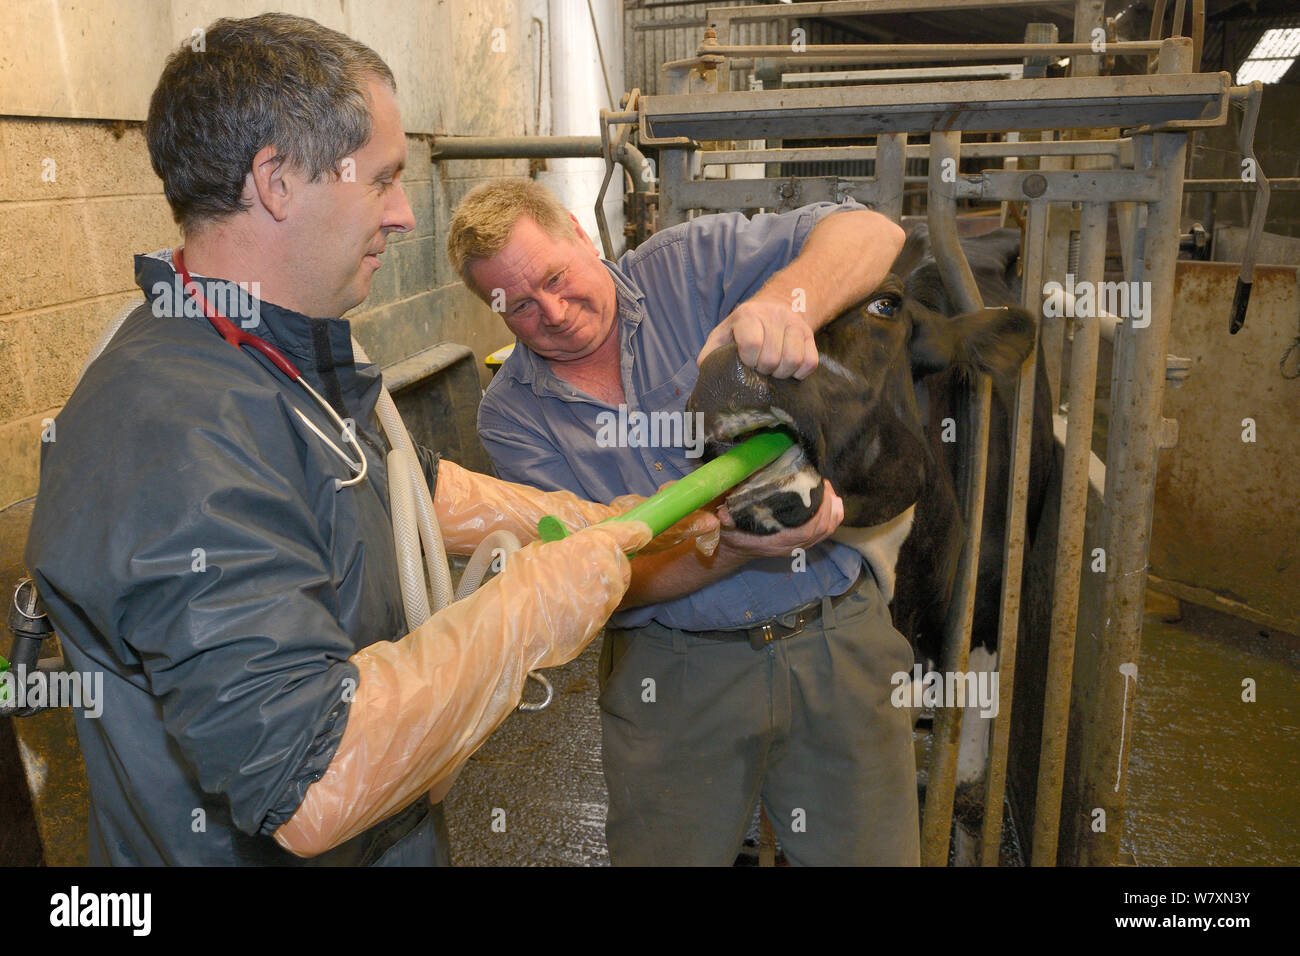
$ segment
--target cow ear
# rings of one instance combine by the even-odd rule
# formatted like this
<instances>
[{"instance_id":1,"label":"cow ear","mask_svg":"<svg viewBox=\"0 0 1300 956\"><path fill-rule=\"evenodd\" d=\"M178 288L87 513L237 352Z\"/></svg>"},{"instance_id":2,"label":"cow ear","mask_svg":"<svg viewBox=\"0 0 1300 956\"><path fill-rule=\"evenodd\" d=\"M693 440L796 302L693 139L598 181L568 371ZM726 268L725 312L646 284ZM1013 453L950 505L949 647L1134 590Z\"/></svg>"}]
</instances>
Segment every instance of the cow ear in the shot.
<instances>
[{"instance_id":1,"label":"cow ear","mask_svg":"<svg viewBox=\"0 0 1300 956\"><path fill-rule=\"evenodd\" d=\"M914 375L931 373L953 367L986 373L996 380L1003 380L1016 375L1033 347L1035 339L1035 324L1031 313L1017 307L1004 306L1000 308L989 308L949 318L932 313L916 325L910 349Z\"/></svg>"},{"instance_id":2,"label":"cow ear","mask_svg":"<svg viewBox=\"0 0 1300 956\"><path fill-rule=\"evenodd\" d=\"M979 238L981 242L985 243L991 254L1000 262L1003 272L1011 274L1012 267L1018 263L1021 249L1021 236L1019 230L1008 228L1002 228L992 231Z\"/></svg>"}]
</instances>

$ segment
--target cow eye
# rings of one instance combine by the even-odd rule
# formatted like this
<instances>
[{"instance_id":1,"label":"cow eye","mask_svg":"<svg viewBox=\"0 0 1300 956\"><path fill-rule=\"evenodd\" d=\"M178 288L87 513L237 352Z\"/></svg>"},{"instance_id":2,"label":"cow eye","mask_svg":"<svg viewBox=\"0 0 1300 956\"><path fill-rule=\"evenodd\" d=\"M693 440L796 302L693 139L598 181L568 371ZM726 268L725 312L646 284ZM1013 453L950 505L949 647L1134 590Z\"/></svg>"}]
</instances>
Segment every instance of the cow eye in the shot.
<instances>
[{"instance_id":1,"label":"cow eye","mask_svg":"<svg viewBox=\"0 0 1300 956\"><path fill-rule=\"evenodd\" d=\"M885 295L870 300L866 307L869 314L885 317L892 317L896 314L901 303L897 296Z\"/></svg>"}]
</instances>

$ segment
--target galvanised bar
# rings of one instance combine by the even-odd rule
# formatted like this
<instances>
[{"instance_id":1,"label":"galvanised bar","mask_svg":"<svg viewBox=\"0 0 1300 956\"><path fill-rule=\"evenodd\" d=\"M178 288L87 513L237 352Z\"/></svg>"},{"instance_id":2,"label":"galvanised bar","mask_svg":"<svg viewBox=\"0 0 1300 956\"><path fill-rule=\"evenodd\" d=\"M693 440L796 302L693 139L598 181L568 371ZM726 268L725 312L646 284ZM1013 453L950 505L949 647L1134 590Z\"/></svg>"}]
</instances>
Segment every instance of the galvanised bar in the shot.
<instances>
[{"instance_id":1,"label":"galvanised bar","mask_svg":"<svg viewBox=\"0 0 1300 956\"><path fill-rule=\"evenodd\" d=\"M1155 197L1158 193L1159 175L1151 172L1113 171L1080 173L1075 171L992 170L977 177L959 176L952 186L959 199L1021 202L1039 198L1055 202L1086 202L1101 199L1111 201L1118 196ZM751 208L777 208L817 201L840 202L846 194L876 208L884 198L876 178L821 176L730 180L688 180L679 187L674 202L683 209L728 210ZM916 183L928 181L923 177L905 177L905 182Z\"/></svg>"},{"instance_id":2,"label":"galvanised bar","mask_svg":"<svg viewBox=\"0 0 1300 956\"><path fill-rule=\"evenodd\" d=\"M878 139L878 154L876 158L875 175L874 208L896 222L902 218L905 174L906 134L882 134Z\"/></svg>"},{"instance_id":3,"label":"galvanised bar","mask_svg":"<svg viewBox=\"0 0 1300 956\"><path fill-rule=\"evenodd\" d=\"M873 208L877 208L885 195L876 180L857 177L796 177L780 179L690 180L677 187L672 204L681 210L694 209L714 211L754 208L776 209L793 208L813 202L839 202L848 195ZM661 221L664 202L661 193Z\"/></svg>"},{"instance_id":4,"label":"galvanised bar","mask_svg":"<svg viewBox=\"0 0 1300 956\"><path fill-rule=\"evenodd\" d=\"M1149 204L1145 240L1135 256L1131 280L1150 283L1149 326L1139 329L1127 320L1121 328L1112 381L1112 419L1107 449L1106 504L1102 527L1106 566L1104 596L1105 622L1100 625L1094 717L1080 728L1080 807L1105 811L1107 824L1103 832L1084 827L1078 862L1082 865L1116 865L1125 819L1126 796L1125 776L1132 740L1131 717L1140 677L1136 670L1139 656L1158 449L1161 445L1165 364L1172 320L1182 186L1186 155L1186 135L1175 132L1151 134L1152 149L1136 151L1165 175L1165 191L1159 202ZM1186 72L1190 66L1190 41L1182 39L1171 54L1161 56L1161 70L1172 73Z\"/></svg>"},{"instance_id":5,"label":"galvanised bar","mask_svg":"<svg viewBox=\"0 0 1300 956\"><path fill-rule=\"evenodd\" d=\"M683 149L666 148L659 151L660 162L659 167L660 187L658 224L660 229L687 221L687 211L692 208L689 202L682 202L682 193L696 184L689 181L689 153ZM746 206L733 206L732 210Z\"/></svg>"},{"instance_id":6,"label":"galvanised bar","mask_svg":"<svg viewBox=\"0 0 1300 956\"><path fill-rule=\"evenodd\" d=\"M699 140L726 138L830 138L904 132L925 133L935 130L990 131L1154 125L1221 125L1227 115L1230 76L1214 74L1025 79L664 95L640 98L643 131L654 137L686 136Z\"/></svg>"},{"instance_id":7,"label":"galvanised bar","mask_svg":"<svg viewBox=\"0 0 1300 956\"><path fill-rule=\"evenodd\" d=\"M757 5L710 8L705 13L710 24L721 21L740 22L789 18L805 18L829 16L843 17L891 13L915 13L953 10L1024 6L1043 6L1043 0L980 0L976 3L966 0L823 0L823 2L800 3L788 6L774 5Z\"/></svg>"},{"instance_id":8,"label":"galvanised bar","mask_svg":"<svg viewBox=\"0 0 1300 956\"><path fill-rule=\"evenodd\" d=\"M944 635L941 666L945 671L964 672L969 668L969 646L982 528L992 383L987 375L979 375L970 395L968 437L964 450L962 471L966 533ZM981 296L957 237L955 184L944 180L945 160L951 160L955 169L960 155L960 133L933 132L930 139L931 151L928 217L931 247L944 284L962 312L983 308ZM928 866L944 866L947 862L955 788L962 708L946 706L938 708L933 733L934 746L928 775L921 839L921 862Z\"/></svg>"},{"instance_id":9,"label":"galvanised bar","mask_svg":"<svg viewBox=\"0 0 1300 956\"><path fill-rule=\"evenodd\" d=\"M439 136L434 138L431 149L431 156L434 161L461 159L598 157L602 155L601 136L507 136L497 137Z\"/></svg>"},{"instance_id":10,"label":"galvanised bar","mask_svg":"<svg viewBox=\"0 0 1300 956\"><path fill-rule=\"evenodd\" d=\"M1236 179L1199 179L1195 180L1184 180L1183 192L1258 192L1258 186L1257 182L1247 182ZM1291 191L1300 190L1300 178L1285 178L1281 179L1269 177L1268 182L1271 190L1287 190Z\"/></svg>"},{"instance_id":11,"label":"galvanised bar","mask_svg":"<svg viewBox=\"0 0 1300 956\"><path fill-rule=\"evenodd\" d=\"M991 170L976 177L959 176L954 186L957 199L1021 202L1039 198L1055 202L1086 202L1100 199L1111 201L1120 196L1155 197L1159 191L1159 175L1149 171L1015 171ZM731 180L688 180L682 184L673 200L682 209L723 210L791 207L817 201L839 202L847 195L876 208L883 199L877 178L820 176ZM925 177L904 177L907 183L925 182Z\"/></svg>"},{"instance_id":12,"label":"galvanised bar","mask_svg":"<svg viewBox=\"0 0 1300 956\"><path fill-rule=\"evenodd\" d=\"M1028 487L1037 374L1037 331L1035 345L1021 371L1017 384L1012 451L1012 471L1009 486L1004 548L1003 580L998 641L999 707L993 724L985 786L980 865L998 866L1003 824L1003 812L1013 696L1027 522ZM1030 202L1023 254L1022 305L1036 316L1042 316L1042 289L1048 206L1042 199Z\"/></svg>"},{"instance_id":13,"label":"galvanised bar","mask_svg":"<svg viewBox=\"0 0 1300 956\"><path fill-rule=\"evenodd\" d=\"M860 82L876 80L894 81L920 79L936 79L962 77L992 77L1023 78L1023 64L979 64L963 66L940 67L928 66L908 68L887 68L883 69L784 73L780 76L781 87L809 83Z\"/></svg>"},{"instance_id":14,"label":"galvanised bar","mask_svg":"<svg viewBox=\"0 0 1300 956\"><path fill-rule=\"evenodd\" d=\"M875 159L876 146L845 146L780 149L730 150L706 150L701 152L701 160L704 165L755 163L852 161ZM1122 140L1069 140L1043 142L963 143L963 156L970 158L998 158L1010 156L1079 155L1094 155L1117 156ZM906 159L928 159L929 145L914 144L906 147ZM1222 182L1216 180L1188 182ZM1300 180L1281 180L1285 182L1300 182Z\"/></svg>"},{"instance_id":15,"label":"galvanised bar","mask_svg":"<svg viewBox=\"0 0 1300 956\"><path fill-rule=\"evenodd\" d=\"M806 45L801 52L792 50L792 44L756 45L701 44L697 53L730 57L775 58L783 64L793 65L803 63L827 65L860 63L947 60L975 60L989 58L1044 56L1096 56L1091 43L970 43L966 44L822 44ZM1162 40L1107 42L1105 56L1148 56L1158 53Z\"/></svg>"},{"instance_id":16,"label":"galvanised bar","mask_svg":"<svg viewBox=\"0 0 1300 956\"><path fill-rule=\"evenodd\" d=\"M973 175L958 176L957 197L963 199L998 201L1022 201L1039 198L1052 202L1085 202L1093 200L1115 201L1121 198L1150 202L1160 198L1163 181L1158 171L1132 170L1018 170L1014 171L992 169Z\"/></svg>"},{"instance_id":17,"label":"galvanised bar","mask_svg":"<svg viewBox=\"0 0 1300 956\"><path fill-rule=\"evenodd\" d=\"M1084 531L1088 498L1088 473L1093 425L1100 320L1095 316L1075 317L1069 384L1069 412L1063 464L1050 640L1048 657L1031 862L1035 866L1055 865L1074 666ZM1080 234L1079 280L1096 286L1104 276L1108 207L1104 202L1084 205Z\"/></svg>"}]
</instances>

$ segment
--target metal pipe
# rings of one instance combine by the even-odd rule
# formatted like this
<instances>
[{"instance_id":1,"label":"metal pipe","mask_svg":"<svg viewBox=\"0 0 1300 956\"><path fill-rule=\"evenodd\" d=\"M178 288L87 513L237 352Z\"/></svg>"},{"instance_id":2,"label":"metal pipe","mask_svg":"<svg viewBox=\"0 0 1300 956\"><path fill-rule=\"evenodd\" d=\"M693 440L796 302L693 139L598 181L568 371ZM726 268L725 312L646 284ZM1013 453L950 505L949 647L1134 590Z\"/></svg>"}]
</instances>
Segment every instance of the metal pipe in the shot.
<instances>
[{"instance_id":1,"label":"metal pipe","mask_svg":"<svg viewBox=\"0 0 1300 956\"><path fill-rule=\"evenodd\" d=\"M1102 536L1105 555L1104 622L1098 622L1095 715L1080 732L1080 807L1105 813L1105 830L1086 830L1078 852L1079 865L1116 865L1125 822L1126 797L1125 774L1132 744L1131 721L1137 687L1144 599L1165 377L1164 371L1172 318L1186 135L1180 132L1151 133L1152 149L1138 151L1144 163L1163 171L1165 180L1162 199L1149 205L1145 237L1128 278L1150 283L1149 326L1139 329L1125 321L1119 340L1112 383L1112 417L1106 457L1107 468ZM1161 72L1185 73L1190 65L1190 43L1183 41L1162 57Z\"/></svg>"},{"instance_id":2,"label":"metal pipe","mask_svg":"<svg viewBox=\"0 0 1300 956\"><path fill-rule=\"evenodd\" d=\"M431 155L433 160L507 158L573 158L601 156L601 138L597 136L511 136L495 137L439 136L433 140Z\"/></svg>"},{"instance_id":3,"label":"metal pipe","mask_svg":"<svg viewBox=\"0 0 1300 956\"><path fill-rule=\"evenodd\" d=\"M726 22L748 22L794 18L829 16L835 17L892 13L907 13L934 12L951 10L966 12L970 10L970 0L819 0L819 2L798 3L792 6L770 5L726 6L707 9L707 18L711 23ZM1041 5L1041 0L983 0L980 6L984 8L1000 8ZM726 33L719 31L724 38Z\"/></svg>"},{"instance_id":4,"label":"metal pipe","mask_svg":"<svg viewBox=\"0 0 1300 956\"><path fill-rule=\"evenodd\" d=\"M811 147L805 148L701 151L702 165L793 162L862 161L876 158L877 146L848 146L844 147ZM1104 140L1027 141L1021 142L963 144L963 156L974 158L999 158L1012 156L1067 155L1093 155L1116 156L1125 140ZM906 147L905 158L928 158L929 145L913 144ZM1300 180L1285 180L1282 182L1300 182Z\"/></svg>"},{"instance_id":5,"label":"metal pipe","mask_svg":"<svg viewBox=\"0 0 1300 956\"><path fill-rule=\"evenodd\" d=\"M903 211L904 182L905 178L906 134L897 133L879 135L874 174L878 189L878 200L875 206L876 210L894 221L901 219Z\"/></svg>"},{"instance_id":6,"label":"metal pipe","mask_svg":"<svg viewBox=\"0 0 1300 956\"><path fill-rule=\"evenodd\" d=\"M966 672L969 664L969 644L982 529L992 381L985 375L979 375L971 394L969 409L969 438L963 459L964 509L967 531L944 635L941 665L945 671ZM983 307L976 281L959 243L956 220L956 192L953 183L945 180L944 169L956 169L960 151L960 133L933 132L930 139L931 150L928 219L933 253L946 287L960 310L975 311ZM946 866L949 847L962 708L953 707L939 708L934 729L934 749L927 783L921 840L922 865Z\"/></svg>"},{"instance_id":7,"label":"metal pipe","mask_svg":"<svg viewBox=\"0 0 1300 956\"><path fill-rule=\"evenodd\" d=\"M1238 179L1196 179L1184 181L1184 192L1258 192L1258 183L1242 181ZM1269 190L1293 191L1300 190L1300 178L1268 178Z\"/></svg>"},{"instance_id":8,"label":"metal pipe","mask_svg":"<svg viewBox=\"0 0 1300 956\"><path fill-rule=\"evenodd\" d=\"M894 81L916 79L951 79L963 77L995 78L1002 77L1017 79L1023 78L1024 70L1023 63L938 67L898 68L781 74L782 87L809 83L858 82L877 80Z\"/></svg>"},{"instance_id":9,"label":"metal pipe","mask_svg":"<svg viewBox=\"0 0 1300 956\"><path fill-rule=\"evenodd\" d=\"M774 58L784 63L796 63L807 60L832 60L843 63L887 61L898 62L915 62L933 60L975 60L992 57L1065 56L1096 55L1090 43L1060 43L911 44L816 44L806 46L802 53L793 53L789 44L773 45L734 45L700 46L699 53L736 57ZM1106 56L1149 56L1159 52L1160 40L1108 42ZM684 66L692 61L682 61Z\"/></svg>"},{"instance_id":10,"label":"metal pipe","mask_svg":"<svg viewBox=\"0 0 1300 956\"><path fill-rule=\"evenodd\" d=\"M1088 471L1093 425L1099 333L1099 322L1094 316L1075 317L1069 381L1069 413L1063 463L1049 650L1045 686L1031 861L1033 866L1055 866L1070 711L1084 533L1088 499ZM1104 203L1085 204L1080 229L1080 279L1095 286L1103 279L1108 206Z\"/></svg>"},{"instance_id":11,"label":"metal pipe","mask_svg":"<svg viewBox=\"0 0 1300 956\"><path fill-rule=\"evenodd\" d=\"M1156 4L1152 16L1149 33L1149 39L1154 41L1161 39L1163 32L1163 21L1165 16L1167 5L1167 0L1156 0Z\"/></svg>"},{"instance_id":12,"label":"metal pipe","mask_svg":"<svg viewBox=\"0 0 1300 956\"><path fill-rule=\"evenodd\" d=\"M432 159L436 161L451 159L522 158L574 158L599 157L603 155L602 136L569 136L525 137L437 137L432 146ZM646 178L650 167L647 159L634 145L624 140L615 144L613 160L622 166L629 175L634 193L652 192L651 184ZM614 253L603 210L603 202L610 179L608 171L597 197L595 214L606 258L612 259ZM618 118L626 114L612 114L602 111L602 122L626 122Z\"/></svg>"},{"instance_id":13,"label":"metal pipe","mask_svg":"<svg viewBox=\"0 0 1300 956\"><path fill-rule=\"evenodd\" d=\"M1206 18L1205 0L1193 0L1192 21L1193 25L1192 32L1193 45L1191 71L1200 73L1202 56L1204 45L1204 37Z\"/></svg>"},{"instance_id":14,"label":"metal pipe","mask_svg":"<svg viewBox=\"0 0 1300 956\"><path fill-rule=\"evenodd\" d=\"M1100 29L1105 37L1104 8L1104 0L1074 0L1073 40L1078 43L1088 43L1090 52L1096 53L1092 40L1095 29ZM1074 76L1098 76L1101 71L1101 55L1073 57L1071 61L1069 75ZM1108 54L1110 44L1106 42L1105 46Z\"/></svg>"},{"instance_id":15,"label":"metal pipe","mask_svg":"<svg viewBox=\"0 0 1300 956\"><path fill-rule=\"evenodd\" d=\"M661 229L686 221L689 207L679 203L678 195L682 187L689 182L688 153L685 149L661 149L659 155L660 160L659 173L660 180L659 225Z\"/></svg>"},{"instance_id":16,"label":"metal pipe","mask_svg":"<svg viewBox=\"0 0 1300 956\"><path fill-rule=\"evenodd\" d=\"M602 155L601 136L564 136L478 137L446 136L435 138L431 152L434 161L500 158L577 158L598 157ZM623 143L616 151L615 160L621 163L632 178L635 191L647 191L643 171L647 168L645 156L631 143ZM609 122L625 122L616 118Z\"/></svg>"},{"instance_id":17,"label":"metal pipe","mask_svg":"<svg viewBox=\"0 0 1300 956\"><path fill-rule=\"evenodd\" d=\"M1270 184L1262 169L1254 152L1254 136L1262 98L1262 83L1257 80L1249 84L1249 93L1244 106L1245 112L1239 137L1239 149L1251 166L1258 192L1251 213L1248 236L1243 254L1241 268L1234 296L1229 326L1230 334L1236 334L1244 324L1252 287L1254 267L1259 243L1262 235L1270 199Z\"/></svg>"},{"instance_id":18,"label":"metal pipe","mask_svg":"<svg viewBox=\"0 0 1300 956\"><path fill-rule=\"evenodd\" d=\"M1017 380L1011 479L1009 483L998 643L999 705L993 725L985 787L981 848L981 866L997 866L1000 850L1013 699L1025 543L1037 373L1038 340L1036 328L1035 344ZM1043 249L1046 241L1048 204L1042 200L1030 203L1026 234L1022 304L1037 316L1042 314Z\"/></svg>"}]
</instances>

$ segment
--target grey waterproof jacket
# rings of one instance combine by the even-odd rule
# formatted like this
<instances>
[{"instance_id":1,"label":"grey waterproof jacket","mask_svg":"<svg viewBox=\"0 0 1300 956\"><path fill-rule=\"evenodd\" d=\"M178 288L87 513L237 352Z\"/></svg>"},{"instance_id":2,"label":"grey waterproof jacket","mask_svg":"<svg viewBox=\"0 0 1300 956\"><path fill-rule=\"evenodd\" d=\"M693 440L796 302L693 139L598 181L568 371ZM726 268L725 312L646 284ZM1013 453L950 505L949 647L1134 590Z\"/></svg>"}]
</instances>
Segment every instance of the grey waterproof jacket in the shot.
<instances>
[{"instance_id":1,"label":"grey waterproof jacket","mask_svg":"<svg viewBox=\"0 0 1300 956\"><path fill-rule=\"evenodd\" d=\"M370 468L361 485L335 490L335 477L351 478L349 468L293 411L299 408L346 452L353 452L308 394L254 350L228 345L205 319L182 307L169 253L136 257L136 278L148 301L131 315L74 391L42 449L41 481L25 558L59 634L68 665L79 672L103 672L102 716L75 715L91 791L90 858L93 864L404 864L446 862L445 827L425 798L338 848L305 862L281 849L270 836L295 810L336 753L359 674L348 658L371 643L400 638L406 631L393 546L383 445L373 414L381 382L376 366L354 364L347 320L311 318L261 302L253 332L282 351L344 419L353 419ZM239 302L231 284L200 279L209 302ZM426 475L433 485L437 457L421 449Z\"/></svg>"}]
</instances>

